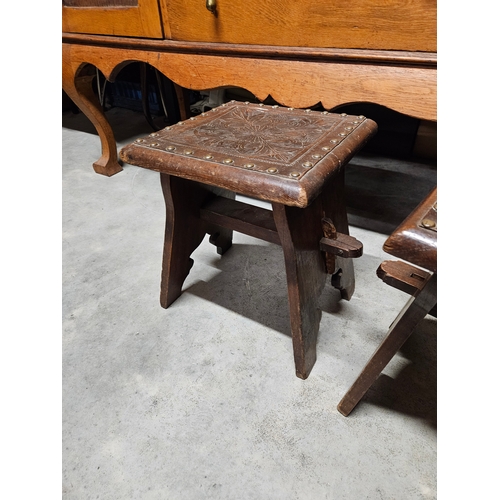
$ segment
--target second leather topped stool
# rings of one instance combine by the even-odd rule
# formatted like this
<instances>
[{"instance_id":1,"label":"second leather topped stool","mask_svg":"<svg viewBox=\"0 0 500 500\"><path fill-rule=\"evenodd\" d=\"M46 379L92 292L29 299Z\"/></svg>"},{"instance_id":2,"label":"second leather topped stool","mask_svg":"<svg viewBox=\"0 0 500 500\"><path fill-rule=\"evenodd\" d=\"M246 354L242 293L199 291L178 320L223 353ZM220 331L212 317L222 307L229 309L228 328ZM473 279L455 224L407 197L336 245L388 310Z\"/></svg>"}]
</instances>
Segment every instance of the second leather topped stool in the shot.
<instances>
[{"instance_id":1,"label":"second leather topped stool","mask_svg":"<svg viewBox=\"0 0 500 500\"><path fill-rule=\"evenodd\" d=\"M349 236L344 194L344 167L376 131L376 124L365 117L232 101L208 112L139 139L122 149L120 156L125 162L159 172L166 205L166 225L160 300L162 306L166 308L181 294L183 284L193 264L190 255L200 244L207 233L211 235L210 240L222 255L231 245L233 230L281 245L284 252L296 373L302 379L307 378L316 360L316 341L321 315L318 299L325 285L327 273L332 275L332 285L339 289L343 298L349 300L354 290L354 274L352 258L362 255L362 244ZM235 193L272 203L272 211L235 200Z\"/></svg>"}]
</instances>

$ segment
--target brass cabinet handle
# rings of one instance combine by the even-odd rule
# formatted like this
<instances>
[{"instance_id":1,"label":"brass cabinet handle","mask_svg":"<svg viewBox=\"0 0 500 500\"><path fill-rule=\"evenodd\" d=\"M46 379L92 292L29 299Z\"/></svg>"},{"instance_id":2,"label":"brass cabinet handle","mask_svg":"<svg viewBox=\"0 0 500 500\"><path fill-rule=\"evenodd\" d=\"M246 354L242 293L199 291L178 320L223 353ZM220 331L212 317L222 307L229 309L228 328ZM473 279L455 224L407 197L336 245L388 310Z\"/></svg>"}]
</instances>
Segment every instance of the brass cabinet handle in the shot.
<instances>
[{"instance_id":1,"label":"brass cabinet handle","mask_svg":"<svg viewBox=\"0 0 500 500\"><path fill-rule=\"evenodd\" d=\"M206 6L207 10L214 14L216 10L216 0L206 0Z\"/></svg>"}]
</instances>

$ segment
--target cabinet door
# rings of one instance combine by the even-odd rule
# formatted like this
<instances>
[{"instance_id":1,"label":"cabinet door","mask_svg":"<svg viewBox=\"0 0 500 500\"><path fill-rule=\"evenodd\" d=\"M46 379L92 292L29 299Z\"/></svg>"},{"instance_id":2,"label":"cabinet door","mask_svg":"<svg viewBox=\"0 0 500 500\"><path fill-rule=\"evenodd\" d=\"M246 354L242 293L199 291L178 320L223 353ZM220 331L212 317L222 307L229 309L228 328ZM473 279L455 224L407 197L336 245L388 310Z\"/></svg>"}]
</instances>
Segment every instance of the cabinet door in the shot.
<instances>
[{"instance_id":1,"label":"cabinet door","mask_svg":"<svg viewBox=\"0 0 500 500\"><path fill-rule=\"evenodd\" d=\"M157 0L62 0L62 28L64 32L140 37L155 38L163 38L159 9Z\"/></svg>"},{"instance_id":2,"label":"cabinet door","mask_svg":"<svg viewBox=\"0 0 500 500\"><path fill-rule=\"evenodd\" d=\"M318 47L420 51L435 52L437 44L437 0L217 0L211 0L217 6L214 14L206 8L207 0L160 0L161 7L169 14L163 16L165 34L175 40L183 40L209 42L223 42L245 44L260 44L280 46Z\"/></svg>"}]
</instances>

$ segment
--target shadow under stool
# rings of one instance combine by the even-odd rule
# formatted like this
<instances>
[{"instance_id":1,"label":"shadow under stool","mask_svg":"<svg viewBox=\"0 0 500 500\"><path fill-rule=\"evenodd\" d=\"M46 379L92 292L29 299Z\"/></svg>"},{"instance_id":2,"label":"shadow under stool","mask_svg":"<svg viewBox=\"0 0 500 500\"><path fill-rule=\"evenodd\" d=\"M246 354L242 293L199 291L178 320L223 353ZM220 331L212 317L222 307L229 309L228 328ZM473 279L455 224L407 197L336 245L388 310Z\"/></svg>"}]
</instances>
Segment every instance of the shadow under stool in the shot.
<instances>
[{"instance_id":1,"label":"shadow under stool","mask_svg":"<svg viewBox=\"0 0 500 500\"><path fill-rule=\"evenodd\" d=\"M207 112L139 139L121 150L120 157L127 163L159 172L166 205L166 224L160 299L161 305L166 309L180 296L183 284L193 264L190 256L207 234L221 255L231 247L233 230L283 246L286 269L291 327L296 374L303 379L307 378L316 360L316 341L321 315L318 302L328 274L332 274L332 285L339 289L343 298L349 300L354 290L354 274L352 258L362 255L362 243L349 236L344 193L344 167L376 131L377 125L366 117L231 101ZM272 211L235 200L235 193L272 203Z\"/></svg>"},{"instance_id":2,"label":"shadow under stool","mask_svg":"<svg viewBox=\"0 0 500 500\"><path fill-rule=\"evenodd\" d=\"M382 248L388 253L406 261L384 261L377 270L377 275L386 283L411 295L411 297L392 324L386 336L350 388L337 406L338 411L345 416L348 416L375 381L385 367L410 336L419 322L429 313L437 318L437 188L434 188L427 196L389 237Z\"/></svg>"}]
</instances>

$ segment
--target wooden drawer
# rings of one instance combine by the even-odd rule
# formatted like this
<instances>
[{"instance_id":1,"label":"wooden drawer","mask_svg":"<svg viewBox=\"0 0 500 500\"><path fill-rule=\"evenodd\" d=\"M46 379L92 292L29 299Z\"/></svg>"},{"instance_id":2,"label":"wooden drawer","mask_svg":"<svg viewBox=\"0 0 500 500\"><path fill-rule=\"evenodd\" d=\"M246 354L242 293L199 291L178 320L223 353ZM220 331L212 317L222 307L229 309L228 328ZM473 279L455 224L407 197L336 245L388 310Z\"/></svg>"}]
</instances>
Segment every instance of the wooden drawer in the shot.
<instances>
[{"instance_id":1,"label":"wooden drawer","mask_svg":"<svg viewBox=\"0 0 500 500\"><path fill-rule=\"evenodd\" d=\"M437 18L436 0L282 0L278 1L270 0L253 1L245 0L216 0L216 16L205 7L206 0L160 0L164 13L163 19L166 36L175 40L236 43L241 44L260 44L280 46L322 47L417 51L437 52Z\"/></svg>"},{"instance_id":2,"label":"wooden drawer","mask_svg":"<svg viewBox=\"0 0 500 500\"><path fill-rule=\"evenodd\" d=\"M155 38L163 38L163 33L157 0L62 0L62 26L63 32L67 32L108 35Z\"/></svg>"}]
</instances>

